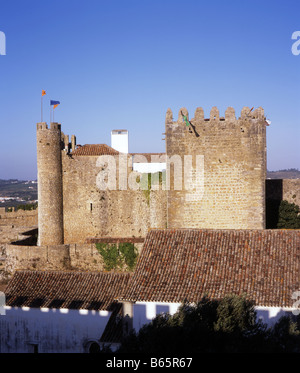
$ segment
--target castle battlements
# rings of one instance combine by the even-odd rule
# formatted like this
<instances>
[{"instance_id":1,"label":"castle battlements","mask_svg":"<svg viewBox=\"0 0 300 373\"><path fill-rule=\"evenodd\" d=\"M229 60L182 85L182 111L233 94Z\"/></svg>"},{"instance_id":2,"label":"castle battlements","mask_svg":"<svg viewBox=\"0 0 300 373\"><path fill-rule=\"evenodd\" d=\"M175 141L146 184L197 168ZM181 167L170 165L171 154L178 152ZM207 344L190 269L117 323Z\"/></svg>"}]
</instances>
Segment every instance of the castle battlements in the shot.
<instances>
[{"instance_id":1,"label":"castle battlements","mask_svg":"<svg viewBox=\"0 0 300 373\"><path fill-rule=\"evenodd\" d=\"M45 122L39 122L41 123L37 123L37 132L43 130L41 131L45 131L42 137L45 139L47 136L51 136L51 133L55 133L56 139L55 143L56 142L62 150L64 149L67 153L68 154L76 150L76 136L74 135L71 136L71 143L69 140L69 135L65 135L61 130L61 124L56 122L51 122L50 124L50 128L49 128L47 123ZM47 141L48 146L50 145L49 141L48 143Z\"/></svg>"},{"instance_id":2,"label":"castle battlements","mask_svg":"<svg viewBox=\"0 0 300 373\"><path fill-rule=\"evenodd\" d=\"M168 125L178 123L184 123L184 115L192 124L199 124L202 122L209 122L224 121L231 122L241 120L247 121L256 120L261 120L265 121L266 119L264 115L264 108L260 107L253 110L248 107L243 107L240 114L240 117L237 119L234 108L230 107L226 109L224 117L220 117L219 109L215 106L211 109L209 118L205 118L204 111L202 107L197 107L195 111L194 118L189 120L189 114L187 108L183 107L179 110L177 122L173 120L173 114L170 108L167 110L165 123Z\"/></svg>"},{"instance_id":3,"label":"castle battlements","mask_svg":"<svg viewBox=\"0 0 300 373\"><path fill-rule=\"evenodd\" d=\"M39 122L41 123L37 123L37 130L46 130L61 131L61 124L56 122L51 122L50 124L50 128L49 128L47 123L45 122Z\"/></svg>"}]
</instances>

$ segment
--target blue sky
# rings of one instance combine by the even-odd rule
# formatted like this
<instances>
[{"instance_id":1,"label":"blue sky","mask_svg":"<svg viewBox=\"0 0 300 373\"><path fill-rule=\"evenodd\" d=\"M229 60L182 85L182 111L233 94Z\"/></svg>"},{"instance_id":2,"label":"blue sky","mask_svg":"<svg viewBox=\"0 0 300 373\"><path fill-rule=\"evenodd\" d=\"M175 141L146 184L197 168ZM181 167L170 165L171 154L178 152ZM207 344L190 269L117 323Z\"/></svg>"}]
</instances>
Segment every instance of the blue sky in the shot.
<instances>
[{"instance_id":1,"label":"blue sky","mask_svg":"<svg viewBox=\"0 0 300 373\"><path fill-rule=\"evenodd\" d=\"M166 110L171 108L176 119L180 107L187 107L191 119L197 107L203 107L207 118L212 106L217 106L222 117L227 107L232 106L238 116L243 106L263 107L271 124L267 129L268 169L300 168L300 57L292 54L292 33L300 29L300 0L225 0L202 1L198 0L50 0L0 0L0 30L6 34L6 55L0 55L0 125L1 133L0 160L0 178L36 179L36 123L41 120L41 89L48 91L44 101L44 121L50 121L50 99L62 102L55 112L55 121L61 122L63 132L70 135L76 134L78 144L93 143L110 143L110 130L120 128L129 130L129 151L134 152L163 152L165 148L163 137Z\"/></svg>"}]
</instances>

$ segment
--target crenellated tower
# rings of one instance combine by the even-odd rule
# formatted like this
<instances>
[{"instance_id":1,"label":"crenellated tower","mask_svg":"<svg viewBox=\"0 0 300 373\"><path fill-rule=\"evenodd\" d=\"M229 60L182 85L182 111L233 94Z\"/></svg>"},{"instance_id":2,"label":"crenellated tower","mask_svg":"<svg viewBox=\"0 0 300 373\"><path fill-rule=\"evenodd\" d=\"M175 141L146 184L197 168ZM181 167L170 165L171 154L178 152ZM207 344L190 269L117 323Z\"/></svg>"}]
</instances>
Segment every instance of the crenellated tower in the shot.
<instances>
[{"instance_id":1,"label":"crenellated tower","mask_svg":"<svg viewBox=\"0 0 300 373\"><path fill-rule=\"evenodd\" d=\"M241 112L240 117L236 118L235 110L230 107L226 109L224 117L220 117L218 107L212 107L209 118L205 118L203 108L197 108L194 117L189 120L189 114L186 108L181 108L178 115L178 119L174 122L172 110L168 109L166 116L166 151L168 158L171 162L167 172L167 178L170 182L168 193L168 228L202 228L225 229L265 229L265 189L266 167L266 127L267 123L262 108L252 109L244 107ZM177 181L182 177L182 188ZM185 165L185 158L190 162ZM179 168L181 159L182 169Z\"/></svg>"},{"instance_id":2,"label":"crenellated tower","mask_svg":"<svg viewBox=\"0 0 300 373\"><path fill-rule=\"evenodd\" d=\"M63 224L63 200L62 177L62 170L61 151L64 146L61 130L61 125L57 123L51 123L49 129L45 122L37 123L37 157L38 179L38 245L60 245L64 243Z\"/></svg>"}]
</instances>

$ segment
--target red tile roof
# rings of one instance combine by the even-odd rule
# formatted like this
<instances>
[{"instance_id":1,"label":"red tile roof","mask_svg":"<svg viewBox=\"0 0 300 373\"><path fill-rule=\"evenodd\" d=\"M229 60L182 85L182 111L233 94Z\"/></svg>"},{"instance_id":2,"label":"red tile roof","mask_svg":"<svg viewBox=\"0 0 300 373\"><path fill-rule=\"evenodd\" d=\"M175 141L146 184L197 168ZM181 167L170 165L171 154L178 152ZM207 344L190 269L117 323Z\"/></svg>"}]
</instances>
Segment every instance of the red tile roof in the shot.
<instances>
[{"instance_id":1,"label":"red tile roof","mask_svg":"<svg viewBox=\"0 0 300 373\"><path fill-rule=\"evenodd\" d=\"M105 144L86 144L82 146L78 146L77 149L72 152L72 155L79 156L89 156L112 155L118 155L119 153L118 151L109 146ZM144 161L138 157L140 155L146 158L149 163L151 162L151 155L155 156L154 161L160 163L166 161L165 158L166 154L164 153L129 153L128 156L133 156L134 162L135 162L139 163ZM156 161L156 157L158 160Z\"/></svg>"},{"instance_id":2,"label":"red tile roof","mask_svg":"<svg viewBox=\"0 0 300 373\"><path fill-rule=\"evenodd\" d=\"M118 151L109 146L105 144L87 144L82 146L78 146L77 149L72 152L72 155L79 156L91 156L110 155L118 155L119 153Z\"/></svg>"},{"instance_id":3,"label":"red tile roof","mask_svg":"<svg viewBox=\"0 0 300 373\"><path fill-rule=\"evenodd\" d=\"M86 243L111 243L109 244L116 243L143 243L145 239L144 237L89 237L87 238L86 239Z\"/></svg>"},{"instance_id":4,"label":"red tile roof","mask_svg":"<svg viewBox=\"0 0 300 373\"><path fill-rule=\"evenodd\" d=\"M131 274L127 273L101 272L82 272L72 271L68 272L58 271L16 271L5 289L6 305L20 307L24 306L36 308L44 307L49 308L85 309L92 310L113 310L115 304L114 299L122 294L127 284Z\"/></svg>"},{"instance_id":5,"label":"red tile roof","mask_svg":"<svg viewBox=\"0 0 300 373\"><path fill-rule=\"evenodd\" d=\"M161 230L151 230L146 237L143 249L138 261L136 269L123 296L118 298L121 301L145 301L182 302L186 300L193 302L197 302L205 295L213 299L218 299L231 294L245 295L257 305L291 307L295 301L292 297L292 292L300 290L299 264L300 260L300 230L207 230L193 229Z\"/></svg>"}]
</instances>

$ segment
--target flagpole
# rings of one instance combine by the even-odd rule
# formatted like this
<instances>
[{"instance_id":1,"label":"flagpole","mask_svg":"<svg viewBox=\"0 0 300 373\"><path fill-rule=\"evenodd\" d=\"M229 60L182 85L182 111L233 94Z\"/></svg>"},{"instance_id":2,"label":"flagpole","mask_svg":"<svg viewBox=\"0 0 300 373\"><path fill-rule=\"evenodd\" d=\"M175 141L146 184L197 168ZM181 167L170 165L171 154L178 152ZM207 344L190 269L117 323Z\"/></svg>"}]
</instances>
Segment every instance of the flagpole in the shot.
<instances>
[{"instance_id":1,"label":"flagpole","mask_svg":"<svg viewBox=\"0 0 300 373\"><path fill-rule=\"evenodd\" d=\"M41 97L41 122L43 122L43 94Z\"/></svg>"}]
</instances>

